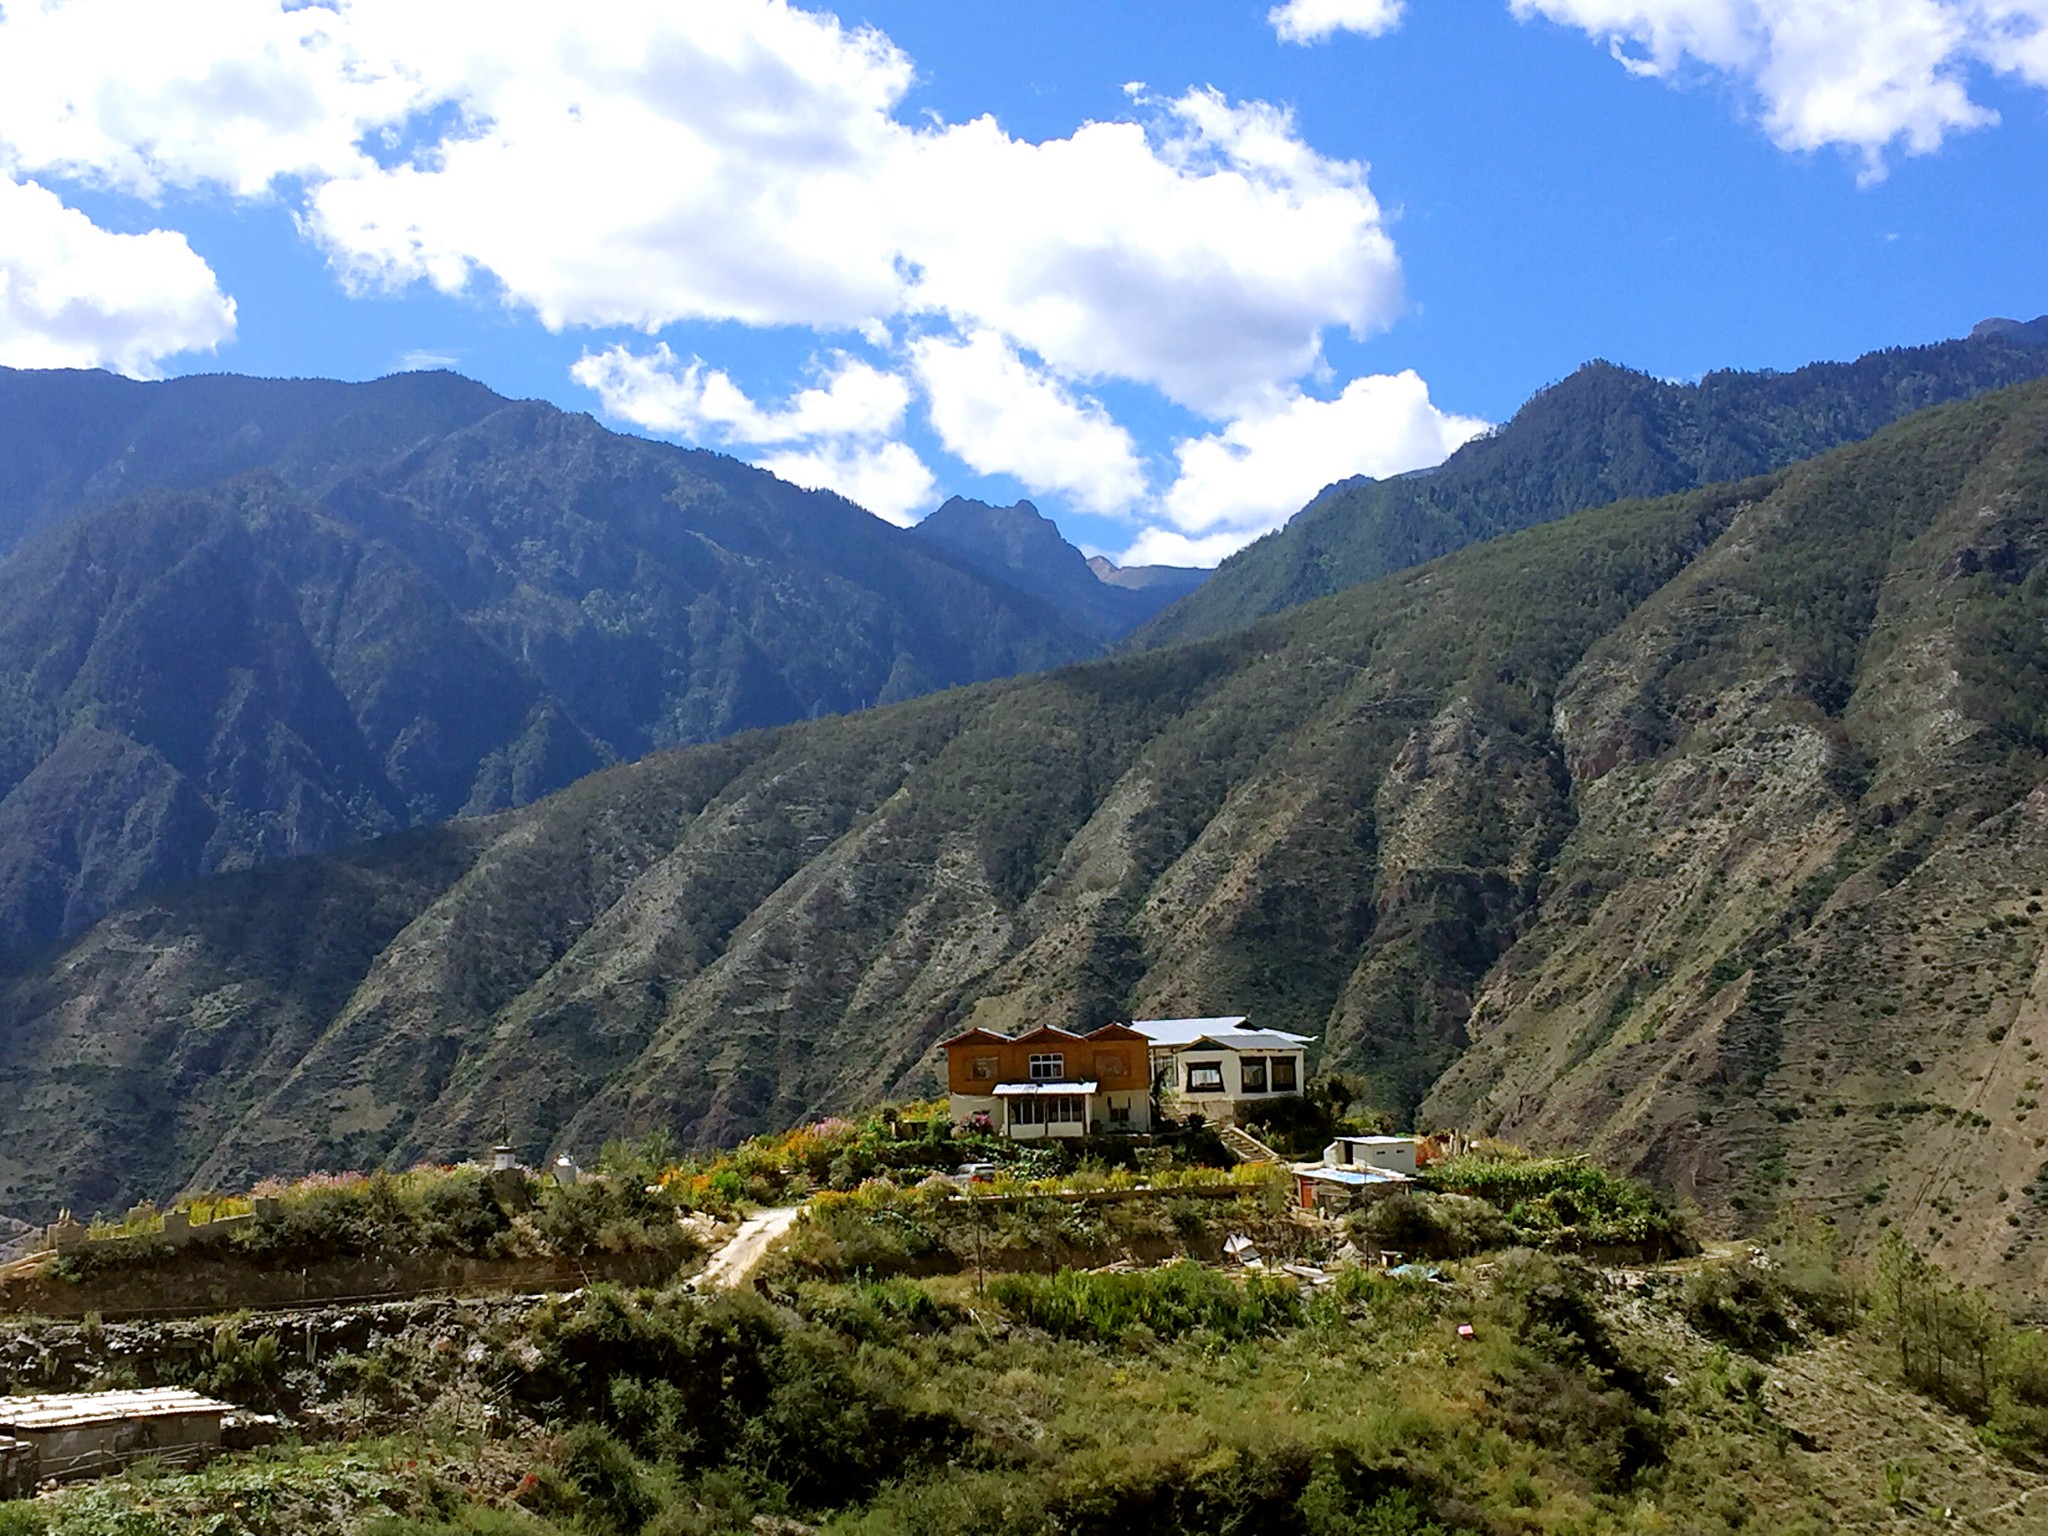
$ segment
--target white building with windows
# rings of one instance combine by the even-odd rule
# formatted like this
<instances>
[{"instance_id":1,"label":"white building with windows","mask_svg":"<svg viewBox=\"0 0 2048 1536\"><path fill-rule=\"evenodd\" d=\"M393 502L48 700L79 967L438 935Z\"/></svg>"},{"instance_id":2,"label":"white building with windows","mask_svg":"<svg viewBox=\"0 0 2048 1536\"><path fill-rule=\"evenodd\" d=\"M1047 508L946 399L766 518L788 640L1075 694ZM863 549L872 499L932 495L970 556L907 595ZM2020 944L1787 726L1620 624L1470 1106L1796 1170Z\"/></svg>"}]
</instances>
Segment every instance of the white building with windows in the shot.
<instances>
[{"instance_id":1,"label":"white building with windows","mask_svg":"<svg viewBox=\"0 0 2048 1536\"><path fill-rule=\"evenodd\" d=\"M1273 1029L1250 1028L1244 1015L1208 1018L1134 1021L1130 1027L1147 1039L1155 1087L1162 1097L1171 1095L1182 1113L1199 1113L1213 1123L1234 1123L1243 1111L1257 1104L1300 1093L1306 1084L1306 1048L1314 1039Z\"/></svg>"}]
</instances>

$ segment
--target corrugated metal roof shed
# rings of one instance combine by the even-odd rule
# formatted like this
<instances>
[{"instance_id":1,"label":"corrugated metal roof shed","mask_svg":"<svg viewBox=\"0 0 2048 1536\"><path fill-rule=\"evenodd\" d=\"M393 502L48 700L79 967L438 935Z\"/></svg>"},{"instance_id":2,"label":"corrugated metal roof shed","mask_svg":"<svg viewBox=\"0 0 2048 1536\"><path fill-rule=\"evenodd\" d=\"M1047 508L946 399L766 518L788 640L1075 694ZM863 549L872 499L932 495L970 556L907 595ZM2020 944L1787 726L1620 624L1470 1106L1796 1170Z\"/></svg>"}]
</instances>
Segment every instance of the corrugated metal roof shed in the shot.
<instances>
[{"instance_id":1,"label":"corrugated metal roof shed","mask_svg":"<svg viewBox=\"0 0 2048 1536\"><path fill-rule=\"evenodd\" d=\"M154 1389L0 1398L0 1429L14 1434L74 1427L88 1424L211 1413L224 1414L235 1411L231 1405L183 1388Z\"/></svg>"}]
</instances>

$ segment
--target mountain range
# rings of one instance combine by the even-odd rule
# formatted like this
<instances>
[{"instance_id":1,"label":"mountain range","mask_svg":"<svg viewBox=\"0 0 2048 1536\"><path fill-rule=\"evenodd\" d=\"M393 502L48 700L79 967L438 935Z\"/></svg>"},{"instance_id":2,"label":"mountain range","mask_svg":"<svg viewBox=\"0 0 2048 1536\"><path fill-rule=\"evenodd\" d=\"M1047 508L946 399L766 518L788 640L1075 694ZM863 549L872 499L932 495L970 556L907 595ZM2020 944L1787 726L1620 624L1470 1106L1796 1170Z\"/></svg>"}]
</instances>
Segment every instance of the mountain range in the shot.
<instances>
[{"instance_id":1,"label":"mountain range","mask_svg":"<svg viewBox=\"0 0 2048 1536\"><path fill-rule=\"evenodd\" d=\"M1966 339L1873 352L1849 363L1816 363L1791 372L1722 370L1688 384L1596 361L1532 397L1506 424L1462 448L1434 470L1384 480L1352 479L1330 486L1282 528L1222 562L1211 581L1140 629L1130 644L1159 645L1223 634L1274 612L1425 561L1475 542L1626 497L1656 496L1768 472L1867 436L1909 412L2048 374L2048 316L2032 322L1986 321Z\"/></svg>"},{"instance_id":2,"label":"mountain range","mask_svg":"<svg viewBox=\"0 0 2048 1536\"><path fill-rule=\"evenodd\" d=\"M2016 1291L2048 1271L2048 1125L2037 1124L2048 1008L2048 382L1938 408L1787 470L1658 499L1622 501L1488 541L1215 639L954 690L607 767L538 804L172 888L116 912L0 988L0 1204L30 1214L278 1172L465 1156L509 1129L528 1155L659 1127L704 1143L930 1085L933 1043L962 1027L1240 1011L1308 1035L1395 1115L1598 1151L1689 1195L1718 1223L1762 1222L1783 1209L1825 1214L1856 1244L1896 1224L1958 1270Z\"/></svg>"},{"instance_id":3,"label":"mountain range","mask_svg":"<svg viewBox=\"0 0 2048 1536\"><path fill-rule=\"evenodd\" d=\"M891 527L835 495L804 491L727 458L617 435L545 404L509 401L452 374L406 374L364 385L206 377L145 385L100 374L0 372L0 546L15 545L0 575L0 952L54 940L158 884L529 801L611 761L1097 654L1105 637L1096 609L1067 611L943 542ZM1125 597L1089 575L1078 551L1061 546L1100 593Z\"/></svg>"}]
</instances>

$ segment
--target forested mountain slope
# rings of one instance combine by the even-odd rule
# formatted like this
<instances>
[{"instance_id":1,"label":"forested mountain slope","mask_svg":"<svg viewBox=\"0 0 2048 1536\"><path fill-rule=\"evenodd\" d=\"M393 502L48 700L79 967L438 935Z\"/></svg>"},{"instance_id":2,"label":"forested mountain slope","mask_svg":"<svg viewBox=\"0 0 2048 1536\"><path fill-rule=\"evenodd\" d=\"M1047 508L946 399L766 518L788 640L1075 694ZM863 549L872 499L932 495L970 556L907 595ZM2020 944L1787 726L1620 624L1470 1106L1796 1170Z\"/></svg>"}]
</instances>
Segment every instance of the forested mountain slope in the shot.
<instances>
[{"instance_id":1,"label":"forested mountain slope","mask_svg":"<svg viewBox=\"0 0 2048 1536\"><path fill-rule=\"evenodd\" d=\"M216 378L143 386L97 374L0 374L0 530L52 522L0 566L0 950L52 939L155 884L535 799L612 760L1092 655L1099 639L1030 595L832 495L802 491L729 459L621 436L543 404L507 402L454 375L403 375L368 385ZM227 481L107 503L107 495L204 479L237 470Z\"/></svg>"},{"instance_id":2,"label":"forested mountain slope","mask_svg":"<svg viewBox=\"0 0 2048 1536\"><path fill-rule=\"evenodd\" d=\"M1817 363L1789 373L1719 371L1693 384L1676 384L1604 362L1591 363L1532 398L1499 430L1462 448L1434 471L1381 481L1355 479L1330 486L1285 526L1223 562L1210 582L1145 625L1130 644L1162 645L1227 633L1258 618L1428 560L1469 544L1622 498L1655 496L1769 472L1870 434L1913 411L2048 374L2048 316L2029 325L1986 321L1968 339L1871 353L1851 363Z\"/></svg>"},{"instance_id":3,"label":"forested mountain slope","mask_svg":"<svg viewBox=\"0 0 2048 1536\"><path fill-rule=\"evenodd\" d=\"M529 809L192 885L117 913L0 991L0 1207L36 1212L272 1172L466 1155L509 1126L527 1154L657 1127L712 1141L926 1083L932 1043L966 1024L1097 1023L1117 1016L1236 1012L1321 1037L1323 1062L1359 1070L1389 1110L1546 1143L1586 1143L1689 1191L1717 1221L1760 1220L1784 1202L1827 1210L1861 1241L1883 1220L1946 1236L1945 1261L2012 1287L2048 1273L2048 1125L2036 1124L2048 1030L2040 970L2048 946L2048 383L1939 409L1777 476L1574 515L1311 605L1225 639L970 688L610 768Z\"/></svg>"}]
</instances>

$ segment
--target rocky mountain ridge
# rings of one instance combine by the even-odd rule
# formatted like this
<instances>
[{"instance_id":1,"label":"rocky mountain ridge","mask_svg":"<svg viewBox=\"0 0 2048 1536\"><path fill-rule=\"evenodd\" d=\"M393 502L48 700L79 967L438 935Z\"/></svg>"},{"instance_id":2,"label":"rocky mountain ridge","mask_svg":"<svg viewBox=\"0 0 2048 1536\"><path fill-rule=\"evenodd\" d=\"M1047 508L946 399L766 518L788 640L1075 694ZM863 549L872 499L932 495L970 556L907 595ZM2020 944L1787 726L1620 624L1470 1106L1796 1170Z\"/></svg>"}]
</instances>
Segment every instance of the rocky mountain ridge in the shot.
<instances>
[{"instance_id":1,"label":"rocky mountain ridge","mask_svg":"<svg viewBox=\"0 0 2048 1536\"><path fill-rule=\"evenodd\" d=\"M1086 558L1031 501L1020 501L1004 508L955 495L915 526L913 532L950 550L989 576L1008 582L1045 601L1105 640L1120 638L1174 600L1199 586L1208 572L1178 567L1136 567L1127 571L1100 557Z\"/></svg>"},{"instance_id":2,"label":"rocky mountain ridge","mask_svg":"<svg viewBox=\"0 0 2048 1536\"><path fill-rule=\"evenodd\" d=\"M1034 670L1097 653L1098 633L945 548L887 525L837 496L800 490L724 457L621 436L545 404L507 401L456 375L402 375L365 385L212 377L145 385L97 374L0 372L0 544L27 531L0 575L0 951L50 941L155 885L531 800L601 766L658 748L885 702L980 678Z\"/></svg>"},{"instance_id":3,"label":"rocky mountain ridge","mask_svg":"<svg viewBox=\"0 0 2048 1536\"><path fill-rule=\"evenodd\" d=\"M1377 481L1360 477L1329 486L1285 526L1225 560L1209 583L1144 626L1127 644L1162 645L1227 633L1265 616L1483 540L1626 497L1656 496L1775 470L1868 435L1913 411L2048 374L2048 316L2034 322L1986 321L1966 339L1877 351L1847 363L1819 362L1790 372L1721 370L1682 384L1598 360L1536 394L1497 430L1468 444L1431 471Z\"/></svg>"}]
</instances>

